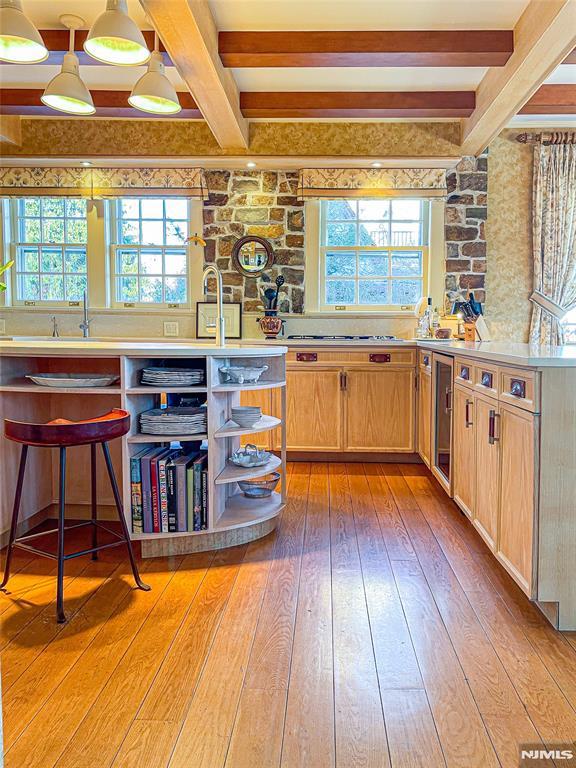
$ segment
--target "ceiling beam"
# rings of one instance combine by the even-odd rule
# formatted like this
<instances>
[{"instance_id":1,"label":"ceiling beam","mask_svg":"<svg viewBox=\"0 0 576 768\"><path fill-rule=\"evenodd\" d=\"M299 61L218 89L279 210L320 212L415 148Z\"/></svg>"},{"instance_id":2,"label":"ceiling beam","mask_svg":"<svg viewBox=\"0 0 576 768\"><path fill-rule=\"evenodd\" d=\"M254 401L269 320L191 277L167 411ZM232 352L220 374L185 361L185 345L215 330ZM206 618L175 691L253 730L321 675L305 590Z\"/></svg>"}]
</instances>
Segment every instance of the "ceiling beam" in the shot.
<instances>
[{"instance_id":1,"label":"ceiling beam","mask_svg":"<svg viewBox=\"0 0 576 768\"><path fill-rule=\"evenodd\" d=\"M519 114L545 114L549 115L560 114L576 114L576 85L566 84L551 84L541 86L526 104L520 110Z\"/></svg>"},{"instance_id":2,"label":"ceiling beam","mask_svg":"<svg viewBox=\"0 0 576 768\"><path fill-rule=\"evenodd\" d=\"M243 115L249 118L370 118L397 117L462 117L471 115L475 104L475 95L473 91L436 91L434 92L244 92L240 94L240 104Z\"/></svg>"},{"instance_id":3,"label":"ceiling beam","mask_svg":"<svg viewBox=\"0 0 576 768\"><path fill-rule=\"evenodd\" d=\"M224 31L219 33L219 52L223 64L228 67L381 67L420 66L431 67L502 66L507 62L514 49L513 32L502 30L448 31L280 31L271 32L249 31Z\"/></svg>"},{"instance_id":4,"label":"ceiling beam","mask_svg":"<svg viewBox=\"0 0 576 768\"><path fill-rule=\"evenodd\" d=\"M44 105L41 101L42 89L0 89L0 113L7 115L33 115L56 116L63 114ZM96 90L90 90L96 109L96 117L130 117L135 119L150 118L162 118L163 116L143 112L130 106L128 102L130 91ZM189 92L182 92L177 95L183 110L179 114L164 117L170 118L203 119L201 113Z\"/></svg>"},{"instance_id":5,"label":"ceiling beam","mask_svg":"<svg viewBox=\"0 0 576 768\"><path fill-rule=\"evenodd\" d=\"M569 53L562 63L565 64L576 64L576 48L570 53Z\"/></svg>"},{"instance_id":6,"label":"ceiling beam","mask_svg":"<svg viewBox=\"0 0 576 768\"><path fill-rule=\"evenodd\" d=\"M65 29L39 30L42 38L50 54L47 59L39 63L40 66L45 65L50 65L61 64L64 56L69 47L69 31ZM106 66L103 62L98 61L84 52L83 45L88 34L88 30L78 30L75 34L75 43L74 48L81 65ZM143 35L150 50L152 50L154 45L154 32L149 30L144 30ZM172 66L172 61L161 42L159 48L166 66Z\"/></svg>"},{"instance_id":7,"label":"ceiling beam","mask_svg":"<svg viewBox=\"0 0 576 768\"><path fill-rule=\"evenodd\" d=\"M576 41L576 0L531 0L517 23L514 31L515 49L507 64L501 68L491 68L481 81L476 92L476 107L471 117L463 119L461 152L465 155L479 155L490 142L520 110L550 74L574 48Z\"/></svg>"},{"instance_id":8,"label":"ceiling beam","mask_svg":"<svg viewBox=\"0 0 576 768\"><path fill-rule=\"evenodd\" d=\"M248 145L248 124L240 112L238 89L231 73L223 67L218 54L218 34L207 0L139 0L162 40L181 77L187 85L219 145L223 149L246 149Z\"/></svg>"},{"instance_id":9,"label":"ceiling beam","mask_svg":"<svg viewBox=\"0 0 576 768\"><path fill-rule=\"evenodd\" d=\"M21 146L21 120L19 116L0 115L0 143L12 144L17 146Z\"/></svg>"}]
</instances>

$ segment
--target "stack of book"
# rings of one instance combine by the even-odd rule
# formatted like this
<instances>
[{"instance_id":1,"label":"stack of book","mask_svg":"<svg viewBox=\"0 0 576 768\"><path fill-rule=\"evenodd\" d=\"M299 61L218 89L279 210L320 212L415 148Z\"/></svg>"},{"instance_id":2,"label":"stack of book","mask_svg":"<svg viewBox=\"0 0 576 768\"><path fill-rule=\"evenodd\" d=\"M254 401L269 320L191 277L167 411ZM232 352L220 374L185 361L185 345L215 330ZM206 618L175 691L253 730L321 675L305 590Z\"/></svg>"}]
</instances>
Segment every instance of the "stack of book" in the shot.
<instances>
[{"instance_id":1,"label":"stack of book","mask_svg":"<svg viewBox=\"0 0 576 768\"><path fill-rule=\"evenodd\" d=\"M170 449L160 447L142 450L130 459L131 483L132 529L134 533L170 533L198 531L205 530L208 526L208 457L205 451L186 453L181 449Z\"/></svg>"}]
</instances>

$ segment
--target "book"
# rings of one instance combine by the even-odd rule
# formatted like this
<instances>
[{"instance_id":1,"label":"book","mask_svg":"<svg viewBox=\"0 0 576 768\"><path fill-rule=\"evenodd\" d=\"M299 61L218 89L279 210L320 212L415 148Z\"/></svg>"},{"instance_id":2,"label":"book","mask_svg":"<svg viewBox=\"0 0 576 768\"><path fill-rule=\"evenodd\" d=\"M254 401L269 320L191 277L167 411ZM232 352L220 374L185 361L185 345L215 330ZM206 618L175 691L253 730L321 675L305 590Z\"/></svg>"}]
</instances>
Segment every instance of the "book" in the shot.
<instances>
[{"instance_id":1,"label":"book","mask_svg":"<svg viewBox=\"0 0 576 768\"><path fill-rule=\"evenodd\" d=\"M130 458L131 495L132 533L143 533L143 517L142 494L141 469L141 457L148 451L142 450Z\"/></svg>"},{"instance_id":2,"label":"book","mask_svg":"<svg viewBox=\"0 0 576 768\"><path fill-rule=\"evenodd\" d=\"M177 525L177 499L176 476L176 469L175 462L178 457L174 456L167 461L166 466L167 505L168 528L168 532L175 532L178 530Z\"/></svg>"},{"instance_id":3,"label":"book","mask_svg":"<svg viewBox=\"0 0 576 768\"><path fill-rule=\"evenodd\" d=\"M194 453L181 455L173 459L172 464L174 469L175 491L176 523L176 531L180 532L190 530L193 528L188 529L187 509L188 505L187 490L187 470L197 456L199 452L192 452Z\"/></svg>"},{"instance_id":4,"label":"book","mask_svg":"<svg viewBox=\"0 0 576 768\"><path fill-rule=\"evenodd\" d=\"M158 494L159 516L159 522L160 532L165 533L169 532L168 507L167 465L170 463L173 457L178 454L178 450L169 449L167 453L158 459Z\"/></svg>"},{"instance_id":5,"label":"book","mask_svg":"<svg viewBox=\"0 0 576 768\"><path fill-rule=\"evenodd\" d=\"M202 453L193 461L193 530L196 531L202 530L201 523L202 501L202 471L207 460L207 453Z\"/></svg>"},{"instance_id":6,"label":"book","mask_svg":"<svg viewBox=\"0 0 576 768\"><path fill-rule=\"evenodd\" d=\"M202 498L201 521L201 530L206 530L208 527L208 470L206 465L202 472Z\"/></svg>"},{"instance_id":7,"label":"book","mask_svg":"<svg viewBox=\"0 0 576 768\"><path fill-rule=\"evenodd\" d=\"M152 512L153 532L161 532L159 482L159 474L158 463L167 453L168 455L170 449L161 449L159 453L152 457L150 464L151 486L151 500Z\"/></svg>"},{"instance_id":8,"label":"book","mask_svg":"<svg viewBox=\"0 0 576 768\"><path fill-rule=\"evenodd\" d=\"M142 498L143 533L150 533L154 532L153 522L152 499L151 474L151 461L154 457L163 452L164 448L155 448L153 449L147 449L140 460L141 468Z\"/></svg>"},{"instance_id":9,"label":"book","mask_svg":"<svg viewBox=\"0 0 576 768\"><path fill-rule=\"evenodd\" d=\"M187 510L186 514L187 520L187 531L195 531L194 524L194 460L192 463L187 466L186 473L186 480Z\"/></svg>"}]
</instances>

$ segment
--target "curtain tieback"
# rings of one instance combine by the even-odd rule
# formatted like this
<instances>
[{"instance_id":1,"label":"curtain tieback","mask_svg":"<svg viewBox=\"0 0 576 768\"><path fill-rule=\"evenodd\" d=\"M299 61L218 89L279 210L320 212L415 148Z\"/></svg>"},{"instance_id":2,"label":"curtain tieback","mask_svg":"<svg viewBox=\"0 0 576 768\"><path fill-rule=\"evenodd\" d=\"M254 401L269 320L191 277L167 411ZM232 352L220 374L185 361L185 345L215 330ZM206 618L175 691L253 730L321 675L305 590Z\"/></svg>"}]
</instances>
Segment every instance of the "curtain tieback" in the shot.
<instances>
[{"instance_id":1,"label":"curtain tieback","mask_svg":"<svg viewBox=\"0 0 576 768\"><path fill-rule=\"evenodd\" d=\"M566 314L567 310L562 307L562 306L539 291L535 290L530 297L530 300L541 308L560 321L563 319Z\"/></svg>"}]
</instances>

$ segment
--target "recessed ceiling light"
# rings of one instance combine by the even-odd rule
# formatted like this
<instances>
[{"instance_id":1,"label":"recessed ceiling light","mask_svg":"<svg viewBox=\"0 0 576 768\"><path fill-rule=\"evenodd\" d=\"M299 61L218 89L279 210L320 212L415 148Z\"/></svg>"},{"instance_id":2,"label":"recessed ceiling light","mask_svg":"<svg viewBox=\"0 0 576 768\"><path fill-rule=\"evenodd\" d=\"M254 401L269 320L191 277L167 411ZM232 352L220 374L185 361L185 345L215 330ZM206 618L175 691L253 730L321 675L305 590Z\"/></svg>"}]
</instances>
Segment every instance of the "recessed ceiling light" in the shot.
<instances>
[{"instance_id":1,"label":"recessed ceiling light","mask_svg":"<svg viewBox=\"0 0 576 768\"><path fill-rule=\"evenodd\" d=\"M256 163L252 161L250 161L246 163L246 166L249 168L254 168L256 167Z\"/></svg>"},{"instance_id":2,"label":"recessed ceiling light","mask_svg":"<svg viewBox=\"0 0 576 768\"><path fill-rule=\"evenodd\" d=\"M382 167L382 163L380 162L372 162L371 165L371 167L376 168L380 168Z\"/></svg>"},{"instance_id":3,"label":"recessed ceiling light","mask_svg":"<svg viewBox=\"0 0 576 768\"><path fill-rule=\"evenodd\" d=\"M42 62L48 58L49 53L37 29L23 13L21 0L0 0L0 60L12 63L25 63L30 64Z\"/></svg>"},{"instance_id":4,"label":"recessed ceiling light","mask_svg":"<svg viewBox=\"0 0 576 768\"><path fill-rule=\"evenodd\" d=\"M147 47L143 34L128 14L127 0L107 0L105 12L98 17L92 26L84 44L84 50L96 60L115 65L135 66L145 64L150 58L150 52Z\"/></svg>"},{"instance_id":5,"label":"recessed ceiling light","mask_svg":"<svg viewBox=\"0 0 576 768\"><path fill-rule=\"evenodd\" d=\"M70 30L70 41L69 50L64 57L60 73L49 82L41 98L42 102L47 106L58 111L78 115L90 115L96 112L90 92L81 79L79 73L79 62L74 50L74 31L83 27L84 21L79 17L67 14L60 17L60 22Z\"/></svg>"},{"instance_id":6,"label":"recessed ceiling light","mask_svg":"<svg viewBox=\"0 0 576 768\"><path fill-rule=\"evenodd\" d=\"M81 165L87 167L92 166L92 162L88 161L83 161L82 160Z\"/></svg>"}]
</instances>

